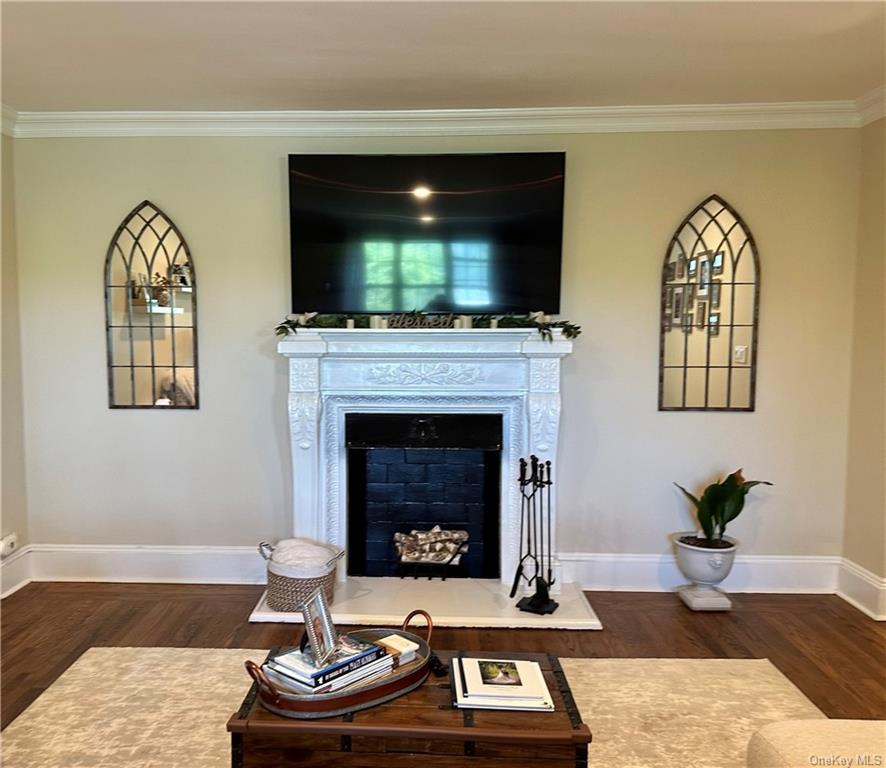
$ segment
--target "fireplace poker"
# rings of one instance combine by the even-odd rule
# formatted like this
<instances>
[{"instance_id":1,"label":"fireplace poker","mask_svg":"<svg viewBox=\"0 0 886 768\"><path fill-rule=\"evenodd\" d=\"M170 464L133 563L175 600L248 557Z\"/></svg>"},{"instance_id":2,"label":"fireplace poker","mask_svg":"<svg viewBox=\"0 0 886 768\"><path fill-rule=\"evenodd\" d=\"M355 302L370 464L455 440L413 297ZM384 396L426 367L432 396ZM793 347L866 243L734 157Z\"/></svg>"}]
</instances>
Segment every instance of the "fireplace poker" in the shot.
<instances>
[{"instance_id":1,"label":"fireplace poker","mask_svg":"<svg viewBox=\"0 0 886 768\"><path fill-rule=\"evenodd\" d=\"M516 595L521 579L525 578L530 585L538 574L539 568L538 560L533 550L533 518L531 513L535 488L532 474L527 475L527 462L522 457L519 462L520 470L519 478L521 501L520 546L520 556L510 594L511 599ZM535 574L532 578L528 577L525 565L530 559L534 562ZM524 541L523 537L524 529L526 534L525 545L525 553L523 549ZM527 487L532 489L527 494Z\"/></svg>"},{"instance_id":2,"label":"fireplace poker","mask_svg":"<svg viewBox=\"0 0 886 768\"><path fill-rule=\"evenodd\" d=\"M547 518L547 529L548 533L547 542L547 558L548 566L547 571L548 587L552 586L554 582L552 575L552 553L551 520L552 516L551 497L551 489L553 482L551 466L551 460L545 462L546 470Z\"/></svg>"}]
</instances>

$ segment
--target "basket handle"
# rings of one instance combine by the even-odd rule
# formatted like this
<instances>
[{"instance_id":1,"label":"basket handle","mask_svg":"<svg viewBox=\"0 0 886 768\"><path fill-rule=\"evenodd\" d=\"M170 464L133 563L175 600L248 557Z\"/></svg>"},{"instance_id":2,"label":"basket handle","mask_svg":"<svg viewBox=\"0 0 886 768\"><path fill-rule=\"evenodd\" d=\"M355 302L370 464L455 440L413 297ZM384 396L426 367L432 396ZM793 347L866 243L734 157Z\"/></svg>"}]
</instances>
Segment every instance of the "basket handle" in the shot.
<instances>
[{"instance_id":1,"label":"basket handle","mask_svg":"<svg viewBox=\"0 0 886 768\"><path fill-rule=\"evenodd\" d=\"M426 643L430 645L433 629L433 622L429 613L421 609L417 609L410 612L404 620L400 630L405 631L407 628L411 621L415 616L420 615L424 618L427 624L427 632Z\"/></svg>"},{"instance_id":2,"label":"basket handle","mask_svg":"<svg viewBox=\"0 0 886 768\"><path fill-rule=\"evenodd\" d=\"M345 554L345 550L341 549L328 560L326 564L327 568L331 567L334 563L341 559Z\"/></svg>"},{"instance_id":3,"label":"basket handle","mask_svg":"<svg viewBox=\"0 0 886 768\"><path fill-rule=\"evenodd\" d=\"M259 688L266 690L269 695L273 698L273 703L277 703L279 699L278 692L259 665L250 660L246 660L244 665L248 673Z\"/></svg>"},{"instance_id":4,"label":"basket handle","mask_svg":"<svg viewBox=\"0 0 886 768\"><path fill-rule=\"evenodd\" d=\"M265 560L270 560L272 554L275 549L267 542L261 542L258 546L258 551Z\"/></svg>"}]
</instances>

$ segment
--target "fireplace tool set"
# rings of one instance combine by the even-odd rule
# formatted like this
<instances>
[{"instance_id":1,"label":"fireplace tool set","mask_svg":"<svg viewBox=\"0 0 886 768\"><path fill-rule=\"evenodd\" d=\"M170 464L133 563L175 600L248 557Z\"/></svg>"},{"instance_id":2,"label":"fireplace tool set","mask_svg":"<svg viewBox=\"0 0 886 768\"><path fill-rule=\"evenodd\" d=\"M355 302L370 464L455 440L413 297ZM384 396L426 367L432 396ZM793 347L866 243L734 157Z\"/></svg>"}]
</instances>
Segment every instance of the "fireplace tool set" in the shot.
<instances>
[{"instance_id":1,"label":"fireplace tool set","mask_svg":"<svg viewBox=\"0 0 886 768\"><path fill-rule=\"evenodd\" d=\"M534 594L521 599L516 605L520 610L542 615L553 613L559 604L550 598L549 590L553 583L551 541L551 489L553 479L550 461L541 462L535 455L531 455L528 463L523 457L519 461L519 483L521 498L520 544L520 557L509 597L514 598L522 580L535 588Z\"/></svg>"}]
</instances>

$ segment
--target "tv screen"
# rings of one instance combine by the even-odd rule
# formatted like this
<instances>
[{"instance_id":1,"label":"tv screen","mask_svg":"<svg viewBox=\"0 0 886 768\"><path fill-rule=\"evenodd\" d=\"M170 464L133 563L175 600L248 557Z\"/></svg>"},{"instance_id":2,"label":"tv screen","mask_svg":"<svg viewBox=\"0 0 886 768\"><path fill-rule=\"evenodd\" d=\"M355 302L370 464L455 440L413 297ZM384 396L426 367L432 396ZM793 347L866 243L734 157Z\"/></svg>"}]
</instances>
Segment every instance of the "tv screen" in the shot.
<instances>
[{"instance_id":1,"label":"tv screen","mask_svg":"<svg viewBox=\"0 0 886 768\"><path fill-rule=\"evenodd\" d=\"M291 230L292 312L359 313L425 312L461 314L559 312L565 156L564 152L424 155L289 155Z\"/></svg>"}]
</instances>

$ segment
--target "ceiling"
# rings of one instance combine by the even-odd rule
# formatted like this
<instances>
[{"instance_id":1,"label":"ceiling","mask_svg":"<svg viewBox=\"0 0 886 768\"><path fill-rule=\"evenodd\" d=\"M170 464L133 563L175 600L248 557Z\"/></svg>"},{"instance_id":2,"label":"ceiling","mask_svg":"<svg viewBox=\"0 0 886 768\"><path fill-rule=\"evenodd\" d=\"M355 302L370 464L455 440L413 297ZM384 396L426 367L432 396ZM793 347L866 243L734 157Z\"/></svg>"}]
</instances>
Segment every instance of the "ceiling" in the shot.
<instances>
[{"instance_id":1,"label":"ceiling","mask_svg":"<svg viewBox=\"0 0 886 768\"><path fill-rule=\"evenodd\" d=\"M2 2L2 8L2 102L19 111L114 110L356 110L695 104L847 100L857 98L885 84L884 2L356 2Z\"/></svg>"}]
</instances>

